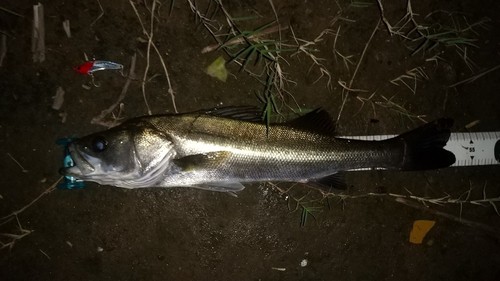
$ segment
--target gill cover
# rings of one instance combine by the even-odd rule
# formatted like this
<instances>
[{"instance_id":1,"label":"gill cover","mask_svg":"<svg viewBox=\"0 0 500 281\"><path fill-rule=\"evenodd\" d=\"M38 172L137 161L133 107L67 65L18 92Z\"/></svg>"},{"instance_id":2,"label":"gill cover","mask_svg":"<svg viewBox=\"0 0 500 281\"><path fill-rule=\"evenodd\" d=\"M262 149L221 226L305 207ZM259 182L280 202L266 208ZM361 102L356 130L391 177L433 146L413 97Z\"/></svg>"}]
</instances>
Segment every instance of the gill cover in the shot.
<instances>
[{"instance_id":1,"label":"gill cover","mask_svg":"<svg viewBox=\"0 0 500 281\"><path fill-rule=\"evenodd\" d=\"M76 165L67 172L83 180L94 181L103 184L110 184L123 187L144 186L156 183L162 172L167 168L169 161L173 154L173 145L167 136L153 128L149 123L131 120L109 130L87 136L75 141L69 149Z\"/></svg>"}]
</instances>

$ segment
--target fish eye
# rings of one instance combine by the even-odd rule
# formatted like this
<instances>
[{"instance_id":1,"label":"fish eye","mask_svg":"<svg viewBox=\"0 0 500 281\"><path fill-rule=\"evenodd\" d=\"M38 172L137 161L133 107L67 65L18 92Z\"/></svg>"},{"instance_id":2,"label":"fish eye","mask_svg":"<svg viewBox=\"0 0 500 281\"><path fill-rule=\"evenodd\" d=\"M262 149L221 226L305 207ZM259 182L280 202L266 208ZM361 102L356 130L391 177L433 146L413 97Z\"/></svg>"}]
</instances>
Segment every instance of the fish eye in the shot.
<instances>
[{"instance_id":1,"label":"fish eye","mask_svg":"<svg viewBox=\"0 0 500 281\"><path fill-rule=\"evenodd\" d=\"M107 141L104 137L100 136L97 136L92 140L91 147L94 152L100 152L104 151L107 147L108 142Z\"/></svg>"}]
</instances>

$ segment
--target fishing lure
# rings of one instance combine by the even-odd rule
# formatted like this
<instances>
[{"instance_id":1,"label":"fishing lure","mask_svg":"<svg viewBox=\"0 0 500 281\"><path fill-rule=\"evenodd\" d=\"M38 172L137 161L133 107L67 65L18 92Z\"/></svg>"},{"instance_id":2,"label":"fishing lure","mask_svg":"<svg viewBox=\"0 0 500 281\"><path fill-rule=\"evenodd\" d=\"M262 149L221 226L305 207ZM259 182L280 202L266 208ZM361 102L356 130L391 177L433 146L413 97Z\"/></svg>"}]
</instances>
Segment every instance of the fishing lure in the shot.
<instances>
[{"instance_id":1,"label":"fishing lure","mask_svg":"<svg viewBox=\"0 0 500 281\"><path fill-rule=\"evenodd\" d=\"M123 76L123 70L124 66L121 64L109 61L95 60L91 60L93 61L87 61L80 65L73 68L75 71L83 75L87 75L91 76L93 85L99 88L99 85L95 83L93 74L98 71L109 70L119 70Z\"/></svg>"},{"instance_id":2,"label":"fishing lure","mask_svg":"<svg viewBox=\"0 0 500 281\"><path fill-rule=\"evenodd\" d=\"M63 170L66 168L72 167L75 165L73 160L70 154L68 146L74 139L72 138L61 138L56 141L56 144L63 146L64 146L64 150L63 167L61 170ZM65 175L63 181L58 186L58 188L63 189L80 189L85 187L85 185L84 181L78 179L72 176Z\"/></svg>"}]
</instances>

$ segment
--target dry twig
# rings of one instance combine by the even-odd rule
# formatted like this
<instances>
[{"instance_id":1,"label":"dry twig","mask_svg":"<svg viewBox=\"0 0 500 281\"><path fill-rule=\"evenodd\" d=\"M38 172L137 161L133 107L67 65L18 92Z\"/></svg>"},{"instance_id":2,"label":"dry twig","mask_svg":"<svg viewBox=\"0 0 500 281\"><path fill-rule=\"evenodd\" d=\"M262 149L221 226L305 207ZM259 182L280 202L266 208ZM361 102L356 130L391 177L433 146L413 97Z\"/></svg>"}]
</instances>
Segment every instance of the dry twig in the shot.
<instances>
[{"instance_id":1,"label":"dry twig","mask_svg":"<svg viewBox=\"0 0 500 281\"><path fill-rule=\"evenodd\" d=\"M118 107L120 106L122 101L125 97L131 82L135 78L136 56L135 52L131 59L131 64L129 72L127 76L127 79L122 89L121 93L116 102L112 104L109 108L103 110L99 116L95 117L91 120L91 124L97 124L108 127L113 127L118 124L117 120L109 121L103 120L110 114Z\"/></svg>"},{"instance_id":2,"label":"dry twig","mask_svg":"<svg viewBox=\"0 0 500 281\"><path fill-rule=\"evenodd\" d=\"M24 16L20 14L6 8L2 7L0 7L0 10L5 12L19 17L24 18Z\"/></svg>"},{"instance_id":3,"label":"dry twig","mask_svg":"<svg viewBox=\"0 0 500 281\"><path fill-rule=\"evenodd\" d=\"M98 16L90 25L91 26L93 26L97 21L101 19L101 18L104 14L104 11L102 6L100 2L100 0L97 0L100 10L100 14Z\"/></svg>"},{"instance_id":4,"label":"dry twig","mask_svg":"<svg viewBox=\"0 0 500 281\"><path fill-rule=\"evenodd\" d=\"M475 81L475 80L484 76L487 74L488 74L499 69L500 69L500 65L498 65L496 66L491 68L478 74L466 79L453 84L447 87L451 88L464 84L470 83Z\"/></svg>"},{"instance_id":5,"label":"dry twig","mask_svg":"<svg viewBox=\"0 0 500 281\"><path fill-rule=\"evenodd\" d=\"M365 45L360 58L357 64L354 72L347 88L352 89L352 85L360 66L363 60L367 50L374 36L377 31L380 24L380 19L379 19L366 44ZM344 107L348 98L348 91L345 90L345 87L342 92L343 101L337 118L337 122L339 121Z\"/></svg>"},{"instance_id":6,"label":"dry twig","mask_svg":"<svg viewBox=\"0 0 500 281\"><path fill-rule=\"evenodd\" d=\"M425 72L423 67L416 67L414 68L409 70L404 74L397 77L391 80L390 83L399 86L399 82L405 86L414 94L416 93L417 87L417 81L424 79L425 80L429 79L428 75ZM405 80L410 80L411 85Z\"/></svg>"},{"instance_id":7,"label":"dry twig","mask_svg":"<svg viewBox=\"0 0 500 281\"><path fill-rule=\"evenodd\" d=\"M486 182L483 186L481 199L471 199L472 184L470 184L469 189L457 198L454 198L447 194L441 197L432 198L428 197L423 197L412 194L409 190L407 195L392 193L367 193L355 195L342 194L326 192L320 190L324 198L339 198L344 204L346 200L358 199L372 197L388 197L398 203L443 217L470 227L477 228L495 237L500 238L500 229L478 222L472 220L464 219L462 216L462 209L464 205L468 205L488 207L488 206L492 207L496 214L500 216L500 212L496 204L500 204L500 196L494 197L488 197L486 193ZM451 205L458 205L460 208L459 215L454 215L431 208L434 205L440 206ZM277 189L283 194L288 194L290 190Z\"/></svg>"},{"instance_id":8,"label":"dry twig","mask_svg":"<svg viewBox=\"0 0 500 281\"><path fill-rule=\"evenodd\" d=\"M425 115L419 115L411 113L410 111L403 106L393 101L395 97L395 95L389 98L384 97L386 96L381 95L380 97L385 101L379 101L375 102L376 105L389 109L397 113L410 119L417 119L423 121L421 122L426 122L424 118L427 116Z\"/></svg>"},{"instance_id":9,"label":"dry twig","mask_svg":"<svg viewBox=\"0 0 500 281\"><path fill-rule=\"evenodd\" d=\"M179 113L178 112L175 100L175 93L173 89L169 74L164 60L162 55L156 45L152 40L153 36L154 11L151 12L151 25L150 32L147 31L136 7L132 0L128 0L133 9L138 19L142 29L143 33L148 39L148 54L151 46L153 47L157 54L159 58L164 71L168 86L168 91L167 91L171 98L172 103L175 113ZM148 113L151 114L149 107L146 102L148 109ZM153 0L153 5L154 7L157 0ZM146 83L144 78L142 83ZM145 98L145 94L143 90L143 94ZM146 76L148 74L145 72ZM149 64L149 60L147 63Z\"/></svg>"},{"instance_id":10,"label":"dry twig","mask_svg":"<svg viewBox=\"0 0 500 281\"><path fill-rule=\"evenodd\" d=\"M337 56L339 56L342 58L344 65L348 72L350 72L349 65L354 65L354 61L353 63L351 59L353 57L352 55L346 56L340 53L336 47L338 37L340 33L341 25L339 25L337 30L335 34L335 40L334 38L333 48L334 58L337 62Z\"/></svg>"},{"instance_id":11,"label":"dry twig","mask_svg":"<svg viewBox=\"0 0 500 281\"><path fill-rule=\"evenodd\" d=\"M27 230L23 228L19 220L18 216L26 210L43 197L56 189L57 184L61 181L63 177L60 177L57 181L48 188L37 197L28 204L21 208L5 216L0 218L0 226L5 224L14 219L16 220L17 226L20 233L19 234L9 233L0 233L0 236L6 237L10 240L8 242L4 242L0 241L0 249L8 248L11 249L13 248L16 242L33 232L32 230Z\"/></svg>"},{"instance_id":12,"label":"dry twig","mask_svg":"<svg viewBox=\"0 0 500 281\"><path fill-rule=\"evenodd\" d=\"M23 167L20 162L13 157L10 153L7 153L7 154L21 169L23 173L27 173L29 171Z\"/></svg>"}]
</instances>

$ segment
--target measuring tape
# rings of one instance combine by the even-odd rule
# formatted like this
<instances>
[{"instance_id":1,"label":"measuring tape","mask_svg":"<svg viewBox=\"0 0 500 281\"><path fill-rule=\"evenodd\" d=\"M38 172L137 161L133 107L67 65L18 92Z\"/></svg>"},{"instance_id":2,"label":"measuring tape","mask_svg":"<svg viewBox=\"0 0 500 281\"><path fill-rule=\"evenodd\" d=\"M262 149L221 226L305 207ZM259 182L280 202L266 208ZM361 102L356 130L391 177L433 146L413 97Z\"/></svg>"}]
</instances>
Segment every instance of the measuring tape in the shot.
<instances>
[{"instance_id":1,"label":"measuring tape","mask_svg":"<svg viewBox=\"0 0 500 281\"><path fill-rule=\"evenodd\" d=\"M471 133L452 133L444 149L445 149L455 154L456 162L451 166L472 166L495 165L500 165L500 132L473 132ZM343 138L363 140L374 141L378 141L398 136L396 135L373 135L371 136L357 136L341 137Z\"/></svg>"}]
</instances>

